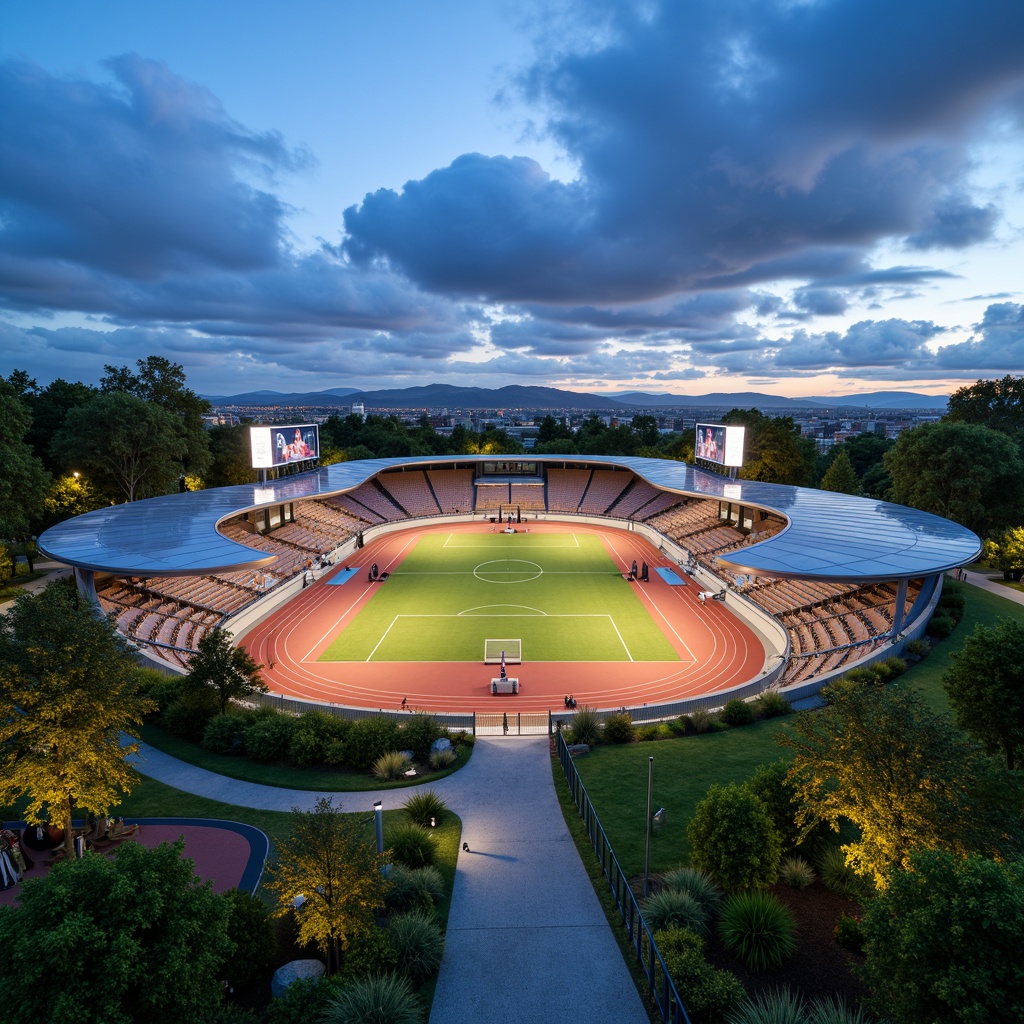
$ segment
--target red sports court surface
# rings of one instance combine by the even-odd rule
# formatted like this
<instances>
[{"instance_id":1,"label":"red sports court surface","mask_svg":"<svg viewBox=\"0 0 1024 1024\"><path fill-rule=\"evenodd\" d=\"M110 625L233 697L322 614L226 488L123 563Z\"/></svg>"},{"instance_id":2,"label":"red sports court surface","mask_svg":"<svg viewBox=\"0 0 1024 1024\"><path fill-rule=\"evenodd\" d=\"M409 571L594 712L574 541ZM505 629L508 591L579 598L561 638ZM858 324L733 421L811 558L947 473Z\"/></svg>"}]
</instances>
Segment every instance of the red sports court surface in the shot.
<instances>
[{"instance_id":1,"label":"red sports court surface","mask_svg":"<svg viewBox=\"0 0 1024 1024\"><path fill-rule=\"evenodd\" d=\"M367 708L395 710L403 707L424 711L480 712L564 710L564 695L571 693L579 704L602 708L670 702L734 687L755 677L764 666L764 650L756 634L717 601L699 602L700 586L687 578L681 569L642 537L630 532L579 524L530 522L530 533L588 533L600 536L614 562L626 573L634 560L650 566L650 582L632 584L653 619L684 662L530 662L508 667L508 673L521 681L518 695L491 695L490 680L498 674L498 666L463 662L386 663L376 662L319 662L317 658L363 607L380 585L367 582L367 567L376 562L381 572L394 572L418 539L429 532L489 532L489 524L418 526L376 539L343 563L362 570L342 586L327 585L326 579L343 567L335 567L246 634L240 641L264 667L263 676L271 692L286 696ZM689 582L688 586L669 586L654 568L669 567Z\"/></svg>"}]
</instances>

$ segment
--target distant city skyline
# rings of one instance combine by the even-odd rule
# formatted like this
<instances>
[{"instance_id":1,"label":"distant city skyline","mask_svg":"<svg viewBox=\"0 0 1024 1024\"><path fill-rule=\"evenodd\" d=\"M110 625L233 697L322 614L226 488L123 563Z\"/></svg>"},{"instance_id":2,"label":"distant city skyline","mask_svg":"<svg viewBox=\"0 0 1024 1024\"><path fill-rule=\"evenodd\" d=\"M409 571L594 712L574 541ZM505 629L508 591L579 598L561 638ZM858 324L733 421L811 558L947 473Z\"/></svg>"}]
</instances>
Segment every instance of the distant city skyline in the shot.
<instances>
[{"instance_id":1,"label":"distant city skyline","mask_svg":"<svg viewBox=\"0 0 1024 1024\"><path fill-rule=\"evenodd\" d=\"M0 8L0 374L24 368L43 385L58 377L98 384L104 368L158 353L182 365L198 393L404 388L437 382L493 388L522 383L601 394L634 390L685 395L755 391L795 398L886 390L937 394L1024 369L1024 136L1024 5L1014 1L925 3L921 0L650 0L530 0L516 5L396 0L298 1L285 9L262 0L146 7L118 0L99 6L54 0Z\"/></svg>"}]
</instances>

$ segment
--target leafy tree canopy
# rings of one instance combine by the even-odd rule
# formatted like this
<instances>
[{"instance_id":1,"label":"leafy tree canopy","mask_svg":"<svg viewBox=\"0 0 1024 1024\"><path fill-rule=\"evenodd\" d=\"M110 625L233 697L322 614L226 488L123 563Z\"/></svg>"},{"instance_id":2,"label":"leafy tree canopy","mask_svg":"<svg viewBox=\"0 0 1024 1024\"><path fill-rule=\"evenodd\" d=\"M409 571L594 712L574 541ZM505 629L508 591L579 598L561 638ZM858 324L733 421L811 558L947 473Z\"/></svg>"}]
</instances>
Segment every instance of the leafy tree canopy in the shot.
<instances>
[{"instance_id":1,"label":"leafy tree canopy","mask_svg":"<svg viewBox=\"0 0 1024 1024\"><path fill-rule=\"evenodd\" d=\"M97 814L108 814L138 778L124 758L137 749L136 741L122 747L122 732L137 741L137 727L153 705L139 695L139 676L134 660L110 621L96 615L92 606L80 602L72 587L63 581L52 584L36 596L22 595L5 616L0 617L0 799L9 803L27 796L26 814L31 821L50 820L67 831L67 849L70 854L72 804Z\"/></svg>"},{"instance_id":2,"label":"leafy tree canopy","mask_svg":"<svg viewBox=\"0 0 1024 1024\"><path fill-rule=\"evenodd\" d=\"M993 628L979 623L957 653L950 654L951 664L942 679L959 726L980 741L989 753L1002 752L1009 770L1014 769L1018 752L1024 747L1024 622L1004 617Z\"/></svg>"},{"instance_id":3,"label":"leafy tree canopy","mask_svg":"<svg viewBox=\"0 0 1024 1024\"><path fill-rule=\"evenodd\" d=\"M326 956L329 971L337 971L349 939L374 927L373 909L383 905L387 883L381 870L387 858L378 857L365 817L346 814L327 797L318 800L312 811L293 810L288 837L278 841L277 859L266 887L277 896L277 916L292 913L298 897L302 896L297 914L299 944L314 942Z\"/></svg>"},{"instance_id":4,"label":"leafy tree canopy","mask_svg":"<svg viewBox=\"0 0 1024 1024\"><path fill-rule=\"evenodd\" d=\"M99 395L86 404L72 409L53 441L54 455L62 457L66 468L80 467L92 475L94 484L112 495L121 495L128 501L176 491L178 476L183 470L188 447L172 414L155 404L123 392L112 392Z\"/></svg>"},{"instance_id":5,"label":"leafy tree canopy","mask_svg":"<svg viewBox=\"0 0 1024 1024\"><path fill-rule=\"evenodd\" d=\"M1020 956L1024 938L1024 874L1019 863L997 863L978 857L961 859L940 851L921 851L911 855L905 871L894 872L885 891L867 905L863 920L866 960L862 973L874 991L879 1012L897 1024L932 1024L937 1021L983 1024L1024 1020L1024 959Z\"/></svg>"},{"instance_id":6,"label":"leafy tree canopy","mask_svg":"<svg viewBox=\"0 0 1024 1024\"><path fill-rule=\"evenodd\" d=\"M48 474L25 440L30 423L30 414L14 386L0 377L0 539L15 539L29 536L32 521L41 509L49 480Z\"/></svg>"},{"instance_id":7,"label":"leafy tree canopy","mask_svg":"<svg viewBox=\"0 0 1024 1024\"><path fill-rule=\"evenodd\" d=\"M0 947L4 954L4 970L0 972L0 1002L14 1020L74 1021L80 1024L172 1024L207 1021L222 999L221 969L232 945L226 933L229 905L195 877L193 861L181 858L184 840L149 850L134 841L121 846L114 861L93 853L55 865L44 877L23 882L19 907L0 908Z\"/></svg>"},{"instance_id":8,"label":"leafy tree canopy","mask_svg":"<svg viewBox=\"0 0 1024 1024\"><path fill-rule=\"evenodd\" d=\"M828 703L823 710L799 714L793 735L780 734L778 741L796 753L788 776L795 785L801 808L797 818L803 826L822 820L838 832L844 818L858 826L860 837L844 846L847 864L882 887L892 870L908 868L911 854L922 849L944 849L957 854L1008 852L1019 848L1020 826L992 794L1001 785L1008 801L1016 788L1005 772L995 781L996 769L955 727L948 717L933 713L916 692L841 682L822 691Z\"/></svg>"},{"instance_id":9,"label":"leafy tree canopy","mask_svg":"<svg viewBox=\"0 0 1024 1024\"><path fill-rule=\"evenodd\" d=\"M1016 377L1008 375L999 380L979 380L974 384L960 388L950 397L946 419L955 422L984 425L1008 435L1020 444L1024 444L1024 376Z\"/></svg>"},{"instance_id":10,"label":"leafy tree canopy","mask_svg":"<svg viewBox=\"0 0 1024 1024\"><path fill-rule=\"evenodd\" d=\"M900 435L895 446L885 456L885 465L892 478L892 497L894 501L949 518L980 534L996 528L1017 523L1024 498L1024 460L1017 445L1003 433L983 425L944 421L921 425Z\"/></svg>"},{"instance_id":11,"label":"leafy tree canopy","mask_svg":"<svg viewBox=\"0 0 1024 1024\"><path fill-rule=\"evenodd\" d=\"M1024 526L1018 526L1006 530L985 542L984 553L988 563L1003 572L1004 579L1020 581L1024 573Z\"/></svg>"},{"instance_id":12,"label":"leafy tree canopy","mask_svg":"<svg viewBox=\"0 0 1024 1024\"><path fill-rule=\"evenodd\" d=\"M189 663L189 684L196 687L210 687L217 692L221 715L226 713L228 702L233 699L240 699L256 691L265 692L267 688L260 674L262 666L254 660L245 648L235 645L229 632L218 627L206 632L199 640L196 651L191 657Z\"/></svg>"}]
</instances>

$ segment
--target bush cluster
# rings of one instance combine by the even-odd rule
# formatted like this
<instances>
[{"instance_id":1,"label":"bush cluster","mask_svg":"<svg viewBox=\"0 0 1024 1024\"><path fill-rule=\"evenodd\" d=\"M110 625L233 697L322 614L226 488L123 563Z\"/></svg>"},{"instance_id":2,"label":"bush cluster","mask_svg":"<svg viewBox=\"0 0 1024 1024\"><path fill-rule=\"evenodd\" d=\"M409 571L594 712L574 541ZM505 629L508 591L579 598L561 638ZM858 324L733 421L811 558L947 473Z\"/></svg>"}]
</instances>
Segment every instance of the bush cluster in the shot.
<instances>
[{"instance_id":1,"label":"bush cluster","mask_svg":"<svg viewBox=\"0 0 1024 1024\"><path fill-rule=\"evenodd\" d=\"M380 759L401 750L412 750L417 760L440 771L458 759L454 751L439 757L430 753L431 745L446 732L432 715L414 714L401 726L391 718L373 717L352 721L321 711L309 711L296 716L266 706L255 709L239 708L220 715L212 691L193 689L181 678L165 677L147 682L146 693L158 704L158 722L175 736L201 744L217 755L242 755L261 763L287 763L301 768L344 767L359 771L371 771ZM397 777L386 772L383 778Z\"/></svg>"},{"instance_id":2,"label":"bush cluster","mask_svg":"<svg viewBox=\"0 0 1024 1024\"><path fill-rule=\"evenodd\" d=\"M752 890L735 894L726 901L719 922L719 930L724 946L743 960L751 970L761 971L778 966L795 950L795 923L788 909L772 894L760 891Z\"/></svg>"},{"instance_id":3,"label":"bush cluster","mask_svg":"<svg viewBox=\"0 0 1024 1024\"><path fill-rule=\"evenodd\" d=\"M603 737L605 742L611 744L626 744L634 742L636 738L636 730L629 714L622 712L609 716L604 726Z\"/></svg>"},{"instance_id":4,"label":"bush cluster","mask_svg":"<svg viewBox=\"0 0 1024 1024\"><path fill-rule=\"evenodd\" d=\"M728 701L722 709L721 716L722 721L731 726L740 726L752 723L755 717L753 706L742 700L735 698Z\"/></svg>"},{"instance_id":5,"label":"bush cluster","mask_svg":"<svg viewBox=\"0 0 1024 1024\"><path fill-rule=\"evenodd\" d=\"M698 935L684 929L673 929L655 933L655 940L669 974L685 1002L688 1013L696 1020L719 1021L741 1004L744 998L744 989L739 980L730 972L712 967L705 958L703 941Z\"/></svg>"}]
</instances>

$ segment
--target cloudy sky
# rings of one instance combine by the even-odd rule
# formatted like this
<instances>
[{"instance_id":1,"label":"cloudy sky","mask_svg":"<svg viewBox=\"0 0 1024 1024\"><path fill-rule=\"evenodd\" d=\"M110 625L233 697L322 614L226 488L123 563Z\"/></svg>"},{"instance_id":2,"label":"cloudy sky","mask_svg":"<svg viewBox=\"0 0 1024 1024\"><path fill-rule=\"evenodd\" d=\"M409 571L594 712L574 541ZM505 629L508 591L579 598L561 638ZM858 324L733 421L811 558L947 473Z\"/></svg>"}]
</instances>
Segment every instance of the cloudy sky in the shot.
<instances>
[{"instance_id":1,"label":"cloudy sky","mask_svg":"<svg viewBox=\"0 0 1024 1024\"><path fill-rule=\"evenodd\" d=\"M1024 7L1020 0L519 0L292 0L177 0L172 4L41 0L0 6L0 372L26 368L42 385L58 377L97 383L104 368L158 353L184 365L191 385L202 393L406 386L437 381L493 387L520 382L603 392L630 389L691 394L752 389L795 397L897 388L944 394L965 381L1024 372Z\"/></svg>"}]
</instances>

